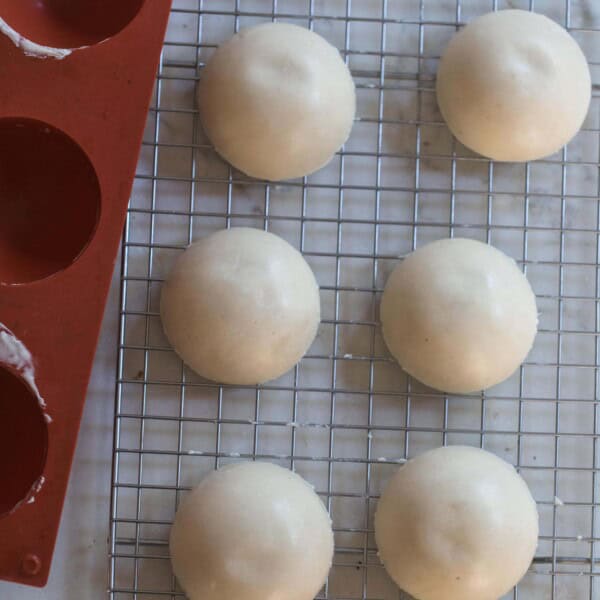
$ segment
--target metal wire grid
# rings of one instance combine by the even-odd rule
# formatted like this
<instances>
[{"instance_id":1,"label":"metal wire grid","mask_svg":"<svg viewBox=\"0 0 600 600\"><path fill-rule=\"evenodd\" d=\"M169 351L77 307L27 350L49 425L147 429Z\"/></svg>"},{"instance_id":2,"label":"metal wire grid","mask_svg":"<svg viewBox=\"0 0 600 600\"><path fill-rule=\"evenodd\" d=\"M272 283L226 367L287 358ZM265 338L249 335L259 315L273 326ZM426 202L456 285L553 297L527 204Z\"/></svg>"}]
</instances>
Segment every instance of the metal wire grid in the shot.
<instances>
[{"instance_id":1,"label":"metal wire grid","mask_svg":"<svg viewBox=\"0 0 600 600\"><path fill-rule=\"evenodd\" d=\"M549 159L526 165L494 164L468 152L452 139L436 110L433 80L439 52L460 23L504 4L487 0L210 0L178 0L174 5L123 240L122 291L112 490L109 597L113 600L183 598L170 570L167 537L180 496L211 470L230 461L258 458L291 467L315 485L332 514L336 536L334 567L320 598L382 600L405 598L389 580L376 556L372 517L382 486L399 463L433 446L462 443L486 447L518 466L538 501L542 533L536 559L526 578L507 598L572 600L600 598L598 484L598 297L600 121L596 93L585 127L567 149ZM256 388L221 386L200 379L175 357L162 333L158 312L159 287L174 259L189 242L211 231L234 225L265 227L300 247L321 284L323 319L317 340L300 366L278 380ZM241 27L275 18L314 28L342 50L357 82L358 118L350 141L326 169L304 180L273 185L251 180L222 163L203 136L194 103L194 89L201 67L217 45ZM428 241L454 235L484 239L521 262L536 292L541 315L536 346L516 376L485 394L451 398L430 390L402 374L386 352L377 323L377 308L384 282L399 257ZM590 59L594 82L598 82L600 14L588 2L536 1L509 4L546 13L569 28Z\"/></svg>"}]
</instances>

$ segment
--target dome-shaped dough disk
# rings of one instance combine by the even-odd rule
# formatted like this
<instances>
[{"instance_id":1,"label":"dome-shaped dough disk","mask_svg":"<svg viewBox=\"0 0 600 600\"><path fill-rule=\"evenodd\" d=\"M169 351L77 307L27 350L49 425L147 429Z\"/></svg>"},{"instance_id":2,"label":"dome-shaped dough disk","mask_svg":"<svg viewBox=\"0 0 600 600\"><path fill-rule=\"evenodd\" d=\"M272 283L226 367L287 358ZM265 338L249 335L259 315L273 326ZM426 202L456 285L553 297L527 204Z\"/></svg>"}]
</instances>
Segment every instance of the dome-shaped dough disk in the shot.
<instances>
[{"instance_id":1,"label":"dome-shaped dough disk","mask_svg":"<svg viewBox=\"0 0 600 600\"><path fill-rule=\"evenodd\" d=\"M266 463L238 463L210 474L183 501L177 513L171 534L170 547L174 571L181 585L192 600L312 600L324 583L331 565L333 552L333 535L329 516L323 504L312 488L300 477L287 469Z\"/></svg>"},{"instance_id":2,"label":"dome-shaped dough disk","mask_svg":"<svg viewBox=\"0 0 600 600\"><path fill-rule=\"evenodd\" d=\"M587 113L591 97L591 79L587 61L579 46L566 30L545 16L521 10L505 10L478 17L452 38L441 59L437 77L437 97L441 112L453 134L467 147L487 157L501 161L530 161L554 154L579 131Z\"/></svg>"},{"instance_id":3,"label":"dome-shaped dough disk","mask_svg":"<svg viewBox=\"0 0 600 600\"><path fill-rule=\"evenodd\" d=\"M535 554L538 535L538 518L536 505L524 481L509 464L490 453L476 448L456 446L435 449L411 460L392 477L379 502L375 518L375 534L380 556L388 572L397 585L419 600L496 600L511 589L525 574Z\"/></svg>"},{"instance_id":4,"label":"dome-shaped dough disk","mask_svg":"<svg viewBox=\"0 0 600 600\"><path fill-rule=\"evenodd\" d=\"M517 369L531 348L537 331L537 312L535 296L526 278L513 260L492 246L474 240L455 238L433 242L417 249L395 268L386 284L381 305L381 318L384 338L389 349L405 371L430 387L453 393L466 393L488 388L506 379Z\"/></svg>"},{"instance_id":5,"label":"dome-shaped dough disk","mask_svg":"<svg viewBox=\"0 0 600 600\"><path fill-rule=\"evenodd\" d=\"M348 138L354 120L356 100L353 80L337 49L316 33L294 25L279 23L266 23L242 31L219 47L202 72L198 95L200 113L204 129L217 151L236 168L251 176L271 180L281 180L301 177L317 170L327 163Z\"/></svg>"},{"instance_id":6,"label":"dome-shaped dough disk","mask_svg":"<svg viewBox=\"0 0 600 600\"><path fill-rule=\"evenodd\" d=\"M191 245L177 260L163 287L161 299L161 315L165 333L176 351L188 365L203 377L219 382L235 384L257 384L279 377L299 361L315 338L320 320L320 302L319 289L313 273L300 253L280 237L258 229L233 228L215 233Z\"/></svg>"}]
</instances>

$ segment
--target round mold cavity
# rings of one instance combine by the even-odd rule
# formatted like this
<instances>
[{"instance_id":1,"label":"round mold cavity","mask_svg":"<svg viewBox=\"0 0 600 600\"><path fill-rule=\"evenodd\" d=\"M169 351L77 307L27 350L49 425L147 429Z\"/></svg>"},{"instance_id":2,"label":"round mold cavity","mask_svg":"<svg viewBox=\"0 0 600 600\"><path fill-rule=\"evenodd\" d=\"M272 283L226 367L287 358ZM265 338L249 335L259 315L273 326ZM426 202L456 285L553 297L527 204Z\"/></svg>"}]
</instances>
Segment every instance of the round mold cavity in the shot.
<instances>
[{"instance_id":1,"label":"round mold cavity","mask_svg":"<svg viewBox=\"0 0 600 600\"><path fill-rule=\"evenodd\" d=\"M48 445L48 430L43 411L36 396L24 380L6 368L0 366L0 518L11 513L32 496L35 487L42 475L46 461Z\"/></svg>"},{"instance_id":2,"label":"round mold cavity","mask_svg":"<svg viewBox=\"0 0 600 600\"><path fill-rule=\"evenodd\" d=\"M84 151L68 136L59 130L43 122L20 118L0 118L0 257L0 284L23 284L43 279L67 268L79 257L94 235L100 214L101 194L99 182L94 168Z\"/></svg>"},{"instance_id":3,"label":"round mold cavity","mask_svg":"<svg viewBox=\"0 0 600 600\"><path fill-rule=\"evenodd\" d=\"M75 49L96 44L114 36L124 29L134 19L141 9L146 0L0 0L0 17L13 29L28 40L40 45L55 48Z\"/></svg>"}]
</instances>

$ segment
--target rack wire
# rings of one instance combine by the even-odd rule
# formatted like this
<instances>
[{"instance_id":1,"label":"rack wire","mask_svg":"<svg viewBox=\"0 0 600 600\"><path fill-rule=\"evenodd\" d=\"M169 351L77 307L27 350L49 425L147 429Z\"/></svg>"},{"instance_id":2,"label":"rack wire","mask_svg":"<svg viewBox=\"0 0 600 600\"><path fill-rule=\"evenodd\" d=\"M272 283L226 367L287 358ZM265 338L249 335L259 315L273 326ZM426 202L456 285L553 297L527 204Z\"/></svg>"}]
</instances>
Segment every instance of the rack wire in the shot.
<instances>
[{"instance_id":1,"label":"rack wire","mask_svg":"<svg viewBox=\"0 0 600 600\"><path fill-rule=\"evenodd\" d=\"M596 83L600 83L600 10L584 0L175 0L124 234L111 513L109 597L113 600L184 598L169 568L168 534L180 496L213 469L233 461L259 459L291 467L314 485L332 514L336 539L334 566L319 599L388 600L406 598L389 579L377 558L373 532L373 512L384 482L404 460L441 444L470 444L486 448L519 467L539 505L541 533L536 559L524 580L506 598L526 600L599 600L600 512L598 379L600 318L598 303L600 115ZM221 386L201 379L181 364L163 335L158 312L160 286L174 260L191 241L221 228L241 225L269 229L301 249L320 282L323 319L316 342L298 367L281 378L258 387ZM270 184L250 179L221 162L202 133L195 105L195 87L203 65L217 45L242 27L270 20L290 22L314 29L342 50L357 84L358 116L350 141L325 169L300 181ZM533 351L518 372L506 382L480 395L446 397L405 376L385 349L378 324L378 306L384 282L399 258L426 242L455 235L491 242L521 263L539 298L540 330ZM434 90L435 71L441 51L459 25L491 9L524 8L544 13L568 28L588 56L595 88L589 115L580 134L561 153L531 164L495 164L469 152L451 137L437 109Z\"/></svg>"}]
</instances>

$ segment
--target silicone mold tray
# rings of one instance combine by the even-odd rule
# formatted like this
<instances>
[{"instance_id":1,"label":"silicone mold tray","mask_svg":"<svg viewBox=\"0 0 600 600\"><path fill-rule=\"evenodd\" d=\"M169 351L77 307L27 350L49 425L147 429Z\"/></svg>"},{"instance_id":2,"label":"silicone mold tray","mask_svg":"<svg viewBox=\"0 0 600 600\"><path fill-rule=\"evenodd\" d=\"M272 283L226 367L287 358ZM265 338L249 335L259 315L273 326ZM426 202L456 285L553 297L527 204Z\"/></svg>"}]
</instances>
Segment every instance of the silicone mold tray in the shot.
<instances>
[{"instance_id":1,"label":"silicone mold tray","mask_svg":"<svg viewBox=\"0 0 600 600\"><path fill-rule=\"evenodd\" d=\"M20 0L0 0L0 71L3 83L0 93L0 578L42 587L47 580L105 300L116 257L169 12L171 0Z\"/></svg>"}]
</instances>

